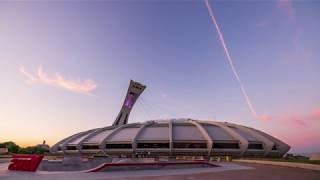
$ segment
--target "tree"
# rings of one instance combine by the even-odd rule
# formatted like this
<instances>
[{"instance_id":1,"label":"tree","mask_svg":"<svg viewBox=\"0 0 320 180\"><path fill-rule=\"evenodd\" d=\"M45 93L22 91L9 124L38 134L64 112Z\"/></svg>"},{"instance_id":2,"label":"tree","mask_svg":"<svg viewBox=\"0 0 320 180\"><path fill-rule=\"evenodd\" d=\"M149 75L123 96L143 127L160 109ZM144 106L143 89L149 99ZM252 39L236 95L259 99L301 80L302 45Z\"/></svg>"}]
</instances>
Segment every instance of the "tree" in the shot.
<instances>
[{"instance_id":1,"label":"tree","mask_svg":"<svg viewBox=\"0 0 320 180\"><path fill-rule=\"evenodd\" d=\"M18 154L43 154L50 151L47 151L49 150L40 147L34 146L29 146L31 147L20 148L18 152Z\"/></svg>"},{"instance_id":2,"label":"tree","mask_svg":"<svg viewBox=\"0 0 320 180\"><path fill-rule=\"evenodd\" d=\"M18 153L18 152L20 148L18 145L11 141L6 142L2 143L1 144L2 148L3 146L8 148L8 152L14 153Z\"/></svg>"},{"instance_id":3,"label":"tree","mask_svg":"<svg viewBox=\"0 0 320 180\"><path fill-rule=\"evenodd\" d=\"M41 147L35 146L25 147L19 147L18 145L11 141L7 141L9 142L0 143L0 148L4 148L6 147L8 148L8 152L18 154L43 154L47 152L50 152L46 149Z\"/></svg>"}]
</instances>

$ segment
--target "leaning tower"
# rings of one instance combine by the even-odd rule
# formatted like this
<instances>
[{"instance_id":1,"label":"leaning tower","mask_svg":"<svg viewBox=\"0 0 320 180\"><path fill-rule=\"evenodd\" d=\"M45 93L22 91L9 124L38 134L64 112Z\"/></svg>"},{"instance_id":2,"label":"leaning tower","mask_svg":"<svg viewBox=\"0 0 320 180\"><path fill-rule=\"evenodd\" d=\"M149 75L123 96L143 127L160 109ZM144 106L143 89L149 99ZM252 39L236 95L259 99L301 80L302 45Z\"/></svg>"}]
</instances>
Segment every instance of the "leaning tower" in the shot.
<instances>
[{"instance_id":1,"label":"leaning tower","mask_svg":"<svg viewBox=\"0 0 320 180\"><path fill-rule=\"evenodd\" d=\"M125 124L127 124L129 115L130 115L131 110L139 96L143 92L146 87L146 86L132 80L131 80L129 85L125 100L119 113L116 119L113 124L113 126L117 126Z\"/></svg>"}]
</instances>

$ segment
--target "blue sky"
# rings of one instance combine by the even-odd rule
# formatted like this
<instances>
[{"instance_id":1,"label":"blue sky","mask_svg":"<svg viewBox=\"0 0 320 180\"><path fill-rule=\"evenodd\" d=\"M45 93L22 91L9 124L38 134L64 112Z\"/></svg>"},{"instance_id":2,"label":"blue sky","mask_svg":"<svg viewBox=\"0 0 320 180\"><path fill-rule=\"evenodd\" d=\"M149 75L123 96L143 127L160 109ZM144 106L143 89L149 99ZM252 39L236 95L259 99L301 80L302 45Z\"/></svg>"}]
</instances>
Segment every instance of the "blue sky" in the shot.
<instances>
[{"instance_id":1,"label":"blue sky","mask_svg":"<svg viewBox=\"0 0 320 180\"><path fill-rule=\"evenodd\" d=\"M0 97L4 103L0 103L0 118L5 122L0 128L0 141L13 140L25 145L40 143L44 138L51 144L66 136L82 130L110 125L120 109L130 79L146 84L147 88L134 108L129 121L137 122L149 119L191 117L189 118L227 121L242 124L266 131L290 144L295 152L320 151L320 144L315 139L320 137L320 81L320 49L318 32L320 32L320 3L313 1L298 1L232 2L210 1L235 65L254 107L258 114L272 116L272 120L260 121L252 117L236 80L228 64L216 31L203 1L117 1L101 2L30 2L24 3L0 2L0 79L2 83L0 90ZM40 66L47 75L52 77L58 72L66 81L82 83L88 78L98 86L91 89L89 94L76 92L61 86L39 81L26 83L27 78L18 68L23 67L27 73L36 76Z\"/></svg>"}]
</instances>

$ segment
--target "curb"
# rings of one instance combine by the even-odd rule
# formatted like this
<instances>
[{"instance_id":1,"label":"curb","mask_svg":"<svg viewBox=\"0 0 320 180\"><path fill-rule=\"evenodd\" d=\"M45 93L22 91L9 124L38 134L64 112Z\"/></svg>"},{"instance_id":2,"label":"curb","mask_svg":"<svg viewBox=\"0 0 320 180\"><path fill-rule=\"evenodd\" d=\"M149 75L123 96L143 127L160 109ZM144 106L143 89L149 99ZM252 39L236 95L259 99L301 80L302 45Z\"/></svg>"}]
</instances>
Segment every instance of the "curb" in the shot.
<instances>
[{"instance_id":1,"label":"curb","mask_svg":"<svg viewBox=\"0 0 320 180\"><path fill-rule=\"evenodd\" d=\"M289 162L277 162L271 161L255 160L233 160L233 162L238 162L251 163L262 164L271 165L275 165L289 167L300 168L304 169L320 171L320 165L312 164L301 163Z\"/></svg>"}]
</instances>

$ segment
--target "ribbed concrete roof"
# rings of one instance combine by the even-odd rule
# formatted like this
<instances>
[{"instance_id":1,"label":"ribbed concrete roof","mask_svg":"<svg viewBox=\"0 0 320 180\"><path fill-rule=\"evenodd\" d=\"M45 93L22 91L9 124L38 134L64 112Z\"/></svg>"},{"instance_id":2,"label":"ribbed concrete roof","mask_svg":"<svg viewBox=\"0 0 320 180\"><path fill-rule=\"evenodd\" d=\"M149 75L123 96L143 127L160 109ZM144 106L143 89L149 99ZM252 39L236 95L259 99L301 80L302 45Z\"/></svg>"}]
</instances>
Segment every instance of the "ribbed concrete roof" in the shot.
<instances>
[{"instance_id":1,"label":"ribbed concrete roof","mask_svg":"<svg viewBox=\"0 0 320 180\"><path fill-rule=\"evenodd\" d=\"M140 128L139 127L136 127L132 128L124 128L119 131L115 134L111 136L111 137L107 140L111 142L122 141L132 141L134 139L138 132Z\"/></svg>"},{"instance_id":2,"label":"ribbed concrete roof","mask_svg":"<svg viewBox=\"0 0 320 180\"><path fill-rule=\"evenodd\" d=\"M210 151L214 152L216 148L221 148L222 144L216 144L219 143L229 143L228 148L238 147L242 154L251 151L247 149L250 143L261 143L263 147L262 151L266 154L276 151L273 149L275 149L283 154L287 152L290 147L281 141L263 132L250 128L230 123L210 121L204 121L188 119L171 119L167 120L159 120L128 124L114 127L107 127L95 129L76 134L60 141L51 148L53 152L59 151L60 146L65 153L68 146L75 146L79 151L83 152L82 146L85 145L96 144L103 151L109 151L106 148L106 144L117 144L126 143L133 144L131 148L137 148L136 144L145 142L147 143L182 143L189 143L185 148L203 147L203 145L189 145L193 143L205 143L209 153ZM153 148L169 148L171 152L173 147L171 144L167 145L155 144ZM231 145L238 142L239 146ZM255 147L250 145L251 149ZM147 147L151 147L148 144ZM181 149L181 144L179 146Z\"/></svg>"},{"instance_id":3,"label":"ribbed concrete roof","mask_svg":"<svg viewBox=\"0 0 320 180\"><path fill-rule=\"evenodd\" d=\"M192 141L205 141L205 139L201 133L196 126L192 125L182 125L176 124L178 125L173 125L173 140L178 141L183 141L187 140Z\"/></svg>"},{"instance_id":4,"label":"ribbed concrete roof","mask_svg":"<svg viewBox=\"0 0 320 180\"><path fill-rule=\"evenodd\" d=\"M102 131L101 132L94 135L90 138L85 141L84 142L84 143L88 143L95 144L95 143L100 144L104 138L109 136L113 131L115 129L106 129Z\"/></svg>"},{"instance_id":5,"label":"ribbed concrete roof","mask_svg":"<svg viewBox=\"0 0 320 180\"><path fill-rule=\"evenodd\" d=\"M213 140L218 140L222 141L223 140L234 140L236 139L229 134L229 133L217 126L208 124L203 124L203 126L206 130L212 139Z\"/></svg>"},{"instance_id":6,"label":"ribbed concrete roof","mask_svg":"<svg viewBox=\"0 0 320 180\"><path fill-rule=\"evenodd\" d=\"M168 125L166 126L153 126L145 128L142 132L138 135L137 140L141 141L146 140L165 140L169 141L169 130Z\"/></svg>"}]
</instances>

